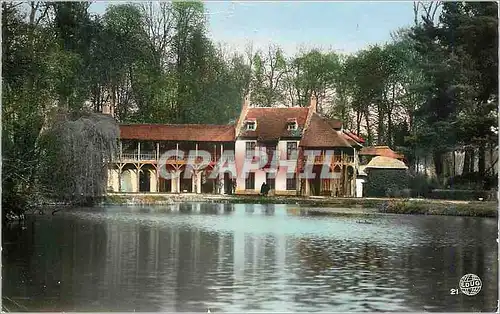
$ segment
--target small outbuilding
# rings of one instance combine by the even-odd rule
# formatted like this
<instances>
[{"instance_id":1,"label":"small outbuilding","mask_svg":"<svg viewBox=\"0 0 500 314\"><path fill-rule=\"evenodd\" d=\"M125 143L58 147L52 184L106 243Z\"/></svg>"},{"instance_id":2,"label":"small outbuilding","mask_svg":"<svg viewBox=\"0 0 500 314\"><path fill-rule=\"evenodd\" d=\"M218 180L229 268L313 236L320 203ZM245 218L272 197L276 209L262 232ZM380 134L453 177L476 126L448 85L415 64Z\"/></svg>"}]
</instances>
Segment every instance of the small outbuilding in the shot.
<instances>
[{"instance_id":1,"label":"small outbuilding","mask_svg":"<svg viewBox=\"0 0 500 314\"><path fill-rule=\"evenodd\" d=\"M408 173L408 167L400 160L394 158L382 156L377 156L372 158L368 164L362 169L367 175L367 180L364 185L365 191L365 196L372 197L377 197L396 196L401 194L403 190L408 189L409 178Z\"/></svg>"}]
</instances>

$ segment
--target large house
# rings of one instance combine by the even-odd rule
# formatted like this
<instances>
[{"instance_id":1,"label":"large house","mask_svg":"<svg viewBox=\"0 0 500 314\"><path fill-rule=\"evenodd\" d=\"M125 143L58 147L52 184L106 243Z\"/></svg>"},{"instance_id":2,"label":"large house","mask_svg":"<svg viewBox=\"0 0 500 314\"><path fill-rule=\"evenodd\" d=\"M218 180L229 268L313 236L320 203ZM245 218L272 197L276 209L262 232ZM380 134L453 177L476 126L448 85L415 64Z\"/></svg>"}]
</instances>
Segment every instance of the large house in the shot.
<instances>
[{"instance_id":1,"label":"large house","mask_svg":"<svg viewBox=\"0 0 500 314\"><path fill-rule=\"evenodd\" d=\"M262 183L267 182L272 195L322 195L351 197L356 195L356 178L358 166L358 153L363 146L364 141L353 133L343 129L341 121L326 119L316 112L316 99L312 97L309 107L268 108L251 107L246 96L239 119L232 125L174 124L120 124L120 149L115 161L110 166L108 184L110 192L220 193L259 194ZM268 160L259 158L264 152Z\"/></svg>"}]
</instances>

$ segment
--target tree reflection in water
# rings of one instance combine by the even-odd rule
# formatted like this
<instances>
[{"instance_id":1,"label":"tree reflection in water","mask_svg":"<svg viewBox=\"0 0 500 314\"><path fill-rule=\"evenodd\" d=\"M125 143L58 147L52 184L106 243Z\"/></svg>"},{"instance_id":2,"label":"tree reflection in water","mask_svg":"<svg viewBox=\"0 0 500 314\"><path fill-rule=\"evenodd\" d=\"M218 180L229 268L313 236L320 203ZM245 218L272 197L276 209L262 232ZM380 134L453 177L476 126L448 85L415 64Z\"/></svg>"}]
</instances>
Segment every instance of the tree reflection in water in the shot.
<instances>
[{"instance_id":1,"label":"tree reflection in water","mask_svg":"<svg viewBox=\"0 0 500 314\"><path fill-rule=\"evenodd\" d=\"M286 207L270 205L221 206L213 204L179 204L155 210L146 207L136 208L127 207L73 211L54 216L36 217L35 223L26 225L27 229L4 230L2 258L3 293L34 311L200 311L209 306L213 312L223 311L234 312L259 309L269 311L447 311L493 310L498 293L497 274L496 220L449 217L385 216L372 225L362 227L350 218L317 218L289 215ZM449 295L449 289L458 287L460 276L473 272L483 280L481 293L473 297Z\"/></svg>"}]
</instances>

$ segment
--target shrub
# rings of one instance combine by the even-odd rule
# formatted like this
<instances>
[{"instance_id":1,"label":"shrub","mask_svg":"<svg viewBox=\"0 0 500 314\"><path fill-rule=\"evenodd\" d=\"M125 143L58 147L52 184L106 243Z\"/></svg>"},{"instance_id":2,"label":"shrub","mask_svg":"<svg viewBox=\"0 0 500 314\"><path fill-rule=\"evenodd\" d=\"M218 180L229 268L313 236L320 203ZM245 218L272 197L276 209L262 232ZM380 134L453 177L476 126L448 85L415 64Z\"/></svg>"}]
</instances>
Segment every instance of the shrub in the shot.
<instances>
[{"instance_id":1,"label":"shrub","mask_svg":"<svg viewBox=\"0 0 500 314\"><path fill-rule=\"evenodd\" d=\"M367 197L397 197L401 194L400 190L408 188L408 174L406 170L398 169L368 169L368 179L364 186L365 191Z\"/></svg>"},{"instance_id":2,"label":"shrub","mask_svg":"<svg viewBox=\"0 0 500 314\"><path fill-rule=\"evenodd\" d=\"M412 194L412 193L411 189L405 188L407 189L402 189L401 192L401 197L406 198L410 198Z\"/></svg>"},{"instance_id":3,"label":"shrub","mask_svg":"<svg viewBox=\"0 0 500 314\"><path fill-rule=\"evenodd\" d=\"M393 200L382 203L378 210L378 211L383 213L404 214L440 215L464 216L487 217L497 217L497 209L495 205L491 203L477 203L479 202L460 204L451 204L443 202L441 203L437 202Z\"/></svg>"},{"instance_id":4,"label":"shrub","mask_svg":"<svg viewBox=\"0 0 500 314\"><path fill-rule=\"evenodd\" d=\"M428 197L432 199L454 200L471 201L476 201L480 198L483 198L483 200L487 200L491 199L491 191L477 190L454 190L434 189Z\"/></svg>"},{"instance_id":5,"label":"shrub","mask_svg":"<svg viewBox=\"0 0 500 314\"><path fill-rule=\"evenodd\" d=\"M476 172L472 173L468 173L449 178L448 184L451 188L459 190L488 190L497 187L498 183L498 177L494 175L482 175Z\"/></svg>"},{"instance_id":6,"label":"shrub","mask_svg":"<svg viewBox=\"0 0 500 314\"><path fill-rule=\"evenodd\" d=\"M388 197L392 197L393 193L393 188L391 187L389 188L387 188L385 192L385 196Z\"/></svg>"},{"instance_id":7,"label":"shrub","mask_svg":"<svg viewBox=\"0 0 500 314\"><path fill-rule=\"evenodd\" d=\"M103 199L103 203L106 204L126 204L127 200L127 198L122 196L114 195L108 195Z\"/></svg>"},{"instance_id":8,"label":"shrub","mask_svg":"<svg viewBox=\"0 0 500 314\"><path fill-rule=\"evenodd\" d=\"M394 198L398 198L401 197L402 193L402 189L393 186L386 189L386 197Z\"/></svg>"},{"instance_id":9,"label":"shrub","mask_svg":"<svg viewBox=\"0 0 500 314\"><path fill-rule=\"evenodd\" d=\"M430 195L433 189L436 189L440 187L437 179L428 177L424 174L417 174L410 177L409 182L409 187L412 193L411 197L421 197L428 198Z\"/></svg>"}]
</instances>

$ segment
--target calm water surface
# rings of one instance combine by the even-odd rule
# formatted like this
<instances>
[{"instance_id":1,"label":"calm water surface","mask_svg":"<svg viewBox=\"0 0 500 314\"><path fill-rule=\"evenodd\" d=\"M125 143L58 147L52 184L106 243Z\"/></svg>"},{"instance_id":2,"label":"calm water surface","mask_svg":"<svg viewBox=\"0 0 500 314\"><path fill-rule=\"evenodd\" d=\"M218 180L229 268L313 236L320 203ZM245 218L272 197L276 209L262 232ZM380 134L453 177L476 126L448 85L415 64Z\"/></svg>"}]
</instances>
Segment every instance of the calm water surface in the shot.
<instances>
[{"instance_id":1,"label":"calm water surface","mask_svg":"<svg viewBox=\"0 0 500 314\"><path fill-rule=\"evenodd\" d=\"M312 217L295 215L296 205L277 205L182 204L163 207L114 207L85 209L29 218L24 228L4 229L2 259L2 294L18 304L19 309L35 311L205 311L210 308L212 312L274 311L495 311L497 299L497 220L485 218L387 215L370 218L371 224L360 224L357 217ZM450 295L450 289L456 289L461 277L468 273L478 274L484 286L477 296Z\"/></svg>"}]
</instances>

